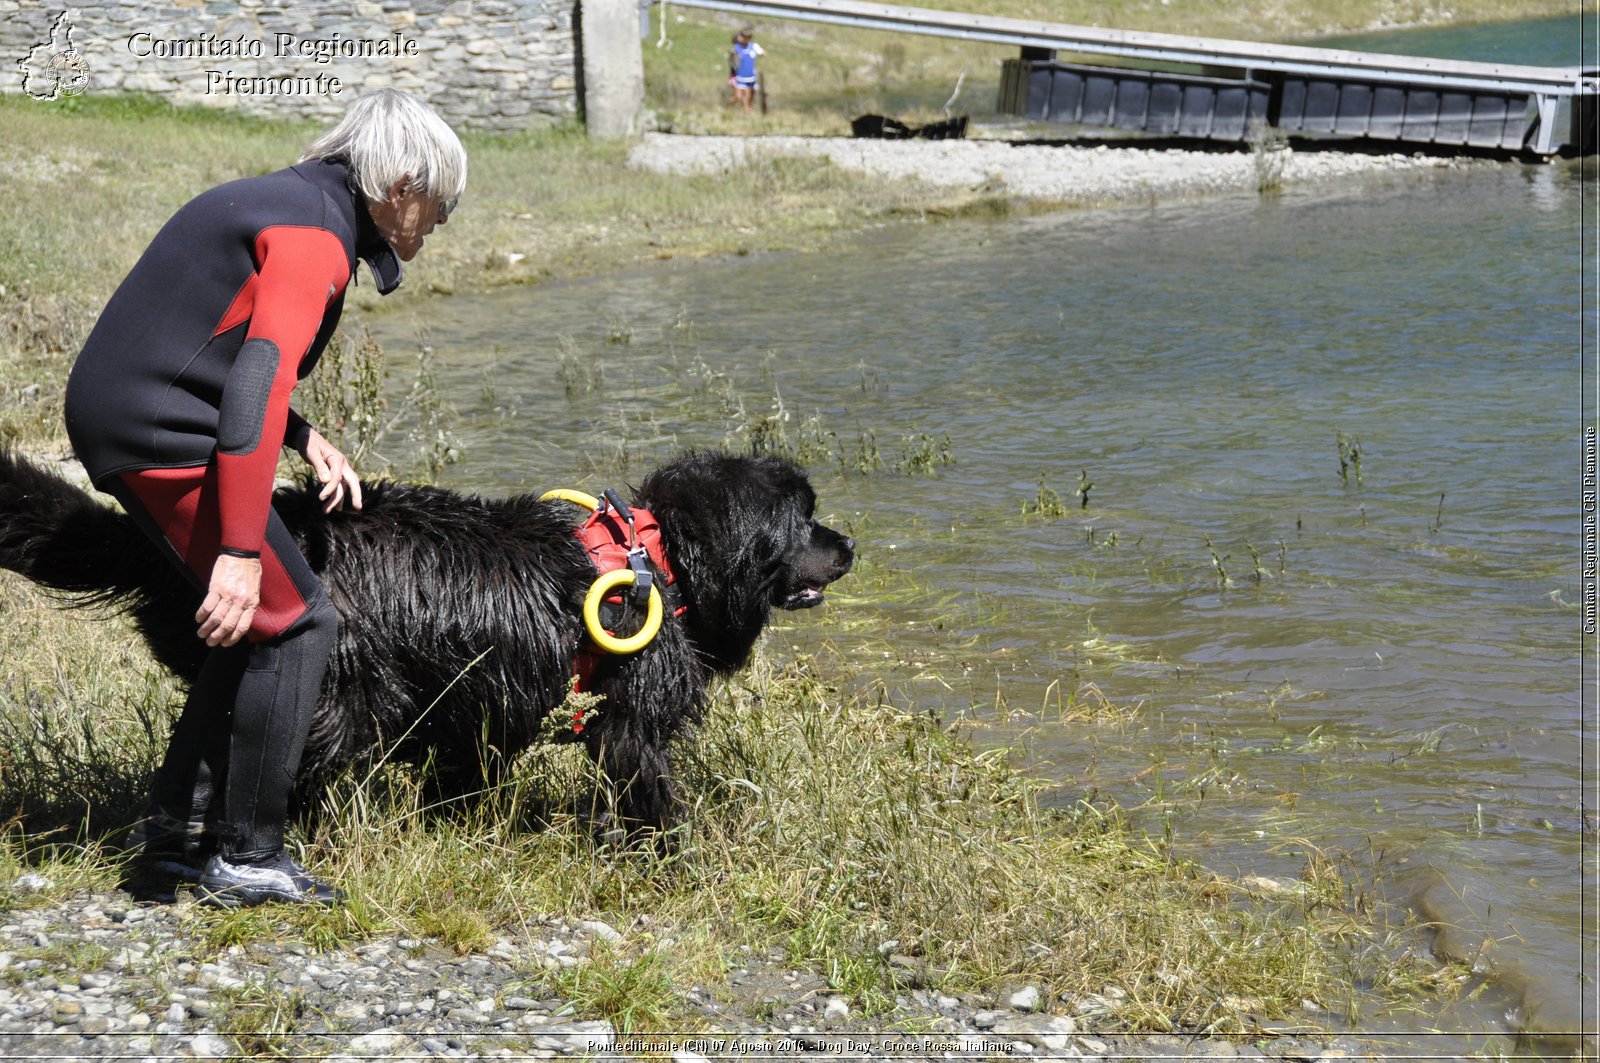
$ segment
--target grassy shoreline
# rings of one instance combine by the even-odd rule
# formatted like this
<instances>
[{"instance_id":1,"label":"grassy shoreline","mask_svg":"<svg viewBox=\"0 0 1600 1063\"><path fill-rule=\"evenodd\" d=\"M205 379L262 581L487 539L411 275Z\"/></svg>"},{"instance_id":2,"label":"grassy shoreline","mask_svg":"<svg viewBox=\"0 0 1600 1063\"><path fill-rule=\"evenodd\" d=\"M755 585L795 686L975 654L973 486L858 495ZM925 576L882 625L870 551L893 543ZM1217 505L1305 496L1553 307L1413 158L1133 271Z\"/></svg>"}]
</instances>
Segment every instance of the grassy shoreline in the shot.
<instances>
[{"instance_id":1,"label":"grassy shoreline","mask_svg":"<svg viewBox=\"0 0 1600 1063\"><path fill-rule=\"evenodd\" d=\"M575 746L538 747L475 815L441 820L429 813L415 775L402 769L357 770L334 789L315 831L300 836L310 862L357 898L339 911L188 912L199 947L301 941L325 950L396 938L425 938L461 955L480 953L552 918L599 919L613 926L650 927L616 951L597 954L552 987L584 1016L628 1023L633 1031L682 1030L699 1020L688 990L705 986L738 1013L739 999L723 978L745 955L783 955L785 967L815 973L860 1016L890 1018L909 983L963 998L992 997L1023 985L1040 986L1047 1010L1100 1001L1095 1030L1255 1038L1287 1019L1314 1030L1305 1002L1344 1022L1360 1019L1357 983L1382 986L1390 1004L1413 1004L1460 977L1401 947L1412 931L1391 929L1331 861L1310 861L1299 883L1220 878L1129 826L1119 809L1086 796L1065 803L1018 766L1014 751L980 748L939 719L900 710L880 692L849 690L850 663L786 651L784 661L763 652L748 675L723 685L698 736L680 746L680 771L692 808L680 847L670 855L616 849L590 835L584 810L599 783ZM0 802L13 817L0 840L0 909L36 908L117 885L124 865L108 846L137 811L179 691L143 652L127 621L71 614L7 573L0 581L8 670L0 689ZM590 995L585 983L615 984L649 972L648 999ZM30 869L52 884L32 891L13 884Z\"/></svg>"},{"instance_id":2,"label":"grassy shoreline","mask_svg":"<svg viewBox=\"0 0 1600 1063\"><path fill-rule=\"evenodd\" d=\"M687 985L718 982L740 949L780 949L870 1013L894 999L897 974L881 961L884 941L900 941L949 991L991 992L1036 980L1055 1003L1117 987L1123 995L1109 1027L1248 1036L1309 1000L1348 1017L1361 981L1404 1003L1456 976L1414 957L1331 861L1308 861L1302 881L1267 893L1216 877L1128 827L1116 809L1085 799L1055 812L1040 805L1041 786L1001 752L981 750L941 724L829 679L856 670L851 660L762 660L750 676L724 687L698 740L684 748L686 789L697 803L684 854L666 860L600 848L563 804L595 784L582 761L561 750L537 753L477 820L441 824L424 812L412 778L400 771L350 779L307 846L315 864L365 899L345 911L245 922L204 914L198 924L221 940L294 936L333 945L399 933L432 937L468 953L553 911L659 928L596 975L666 972L651 1024L682 1021ZM707 256L814 250L865 228L1025 207L783 159L714 178L668 178L629 170L624 146L591 144L574 128L467 137L474 177L462 210L415 263L400 296L380 302L367 285L352 290L350 321L451 294ZM225 179L275 169L295 157L315 128L169 107L140 99L87 98L63 109L0 96L1 193L29 207L0 238L0 444L57 448L64 373L104 300L165 218L192 195ZM0 845L0 906L24 906L117 881L118 861L101 847L134 813L180 693L141 651L126 622L68 614L10 575L0 575L6 668L0 687L0 805L13 820ZM1180 27L1146 4L1121 25L1235 35L1233 9L1209 2ZM1128 4L1075 4L1048 17L1087 22L1136 11ZM55 892L25 896L7 885L28 867L49 868ZM814 107L771 117L750 131L834 120ZM710 126L736 120L679 94L672 105ZM908 50L895 62L938 82L950 69ZM609 1004L593 998L580 1006L603 1017ZM1043 16L1021 0L1005 13Z\"/></svg>"},{"instance_id":3,"label":"grassy shoreline","mask_svg":"<svg viewBox=\"0 0 1600 1063\"><path fill-rule=\"evenodd\" d=\"M466 134L473 176L461 210L408 268L405 286L386 300L359 280L347 295L347 327L366 315L413 308L441 295L592 274L677 259L817 249L836 237L875 225L953 216L974 208L974 197L787 160L708 177L670 177L629 169L624 144L593 144L574 126L517 134ZM135 98L84 98L71 110L52 109L14 96L0 96L0 128L6 132L0 191L13 202L34 204L0 238L0 437L60 446L59 412L64 375L105 300L165 219L194 194L228 179L272 170L296 158L317 127L241 118Z\"/></svg>"}]
</instances>

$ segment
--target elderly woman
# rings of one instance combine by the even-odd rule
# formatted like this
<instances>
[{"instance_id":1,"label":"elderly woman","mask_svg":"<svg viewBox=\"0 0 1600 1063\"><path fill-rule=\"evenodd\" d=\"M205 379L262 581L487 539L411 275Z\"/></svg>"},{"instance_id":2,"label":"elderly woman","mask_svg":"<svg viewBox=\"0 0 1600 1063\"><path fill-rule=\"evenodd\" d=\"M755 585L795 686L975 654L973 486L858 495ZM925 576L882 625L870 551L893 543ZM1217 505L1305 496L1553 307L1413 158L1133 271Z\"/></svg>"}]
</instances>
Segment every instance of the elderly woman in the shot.
<instances>
[{"instance_id":1,"label":"elderly woman","mask_svg":"<svg viewBox=\"0 0 1600 1063\"><path fill-rule=\"evenodd\" d=\"M207 654L152 787L150 807L133 835L144 864L165 873L196 876L202 902L230 908L272 901L331 904L343 894L306 872L284 849L290 794L337 629L336 612L270 504L280 448L297 450L319 478L324 509L361 506L360 480L344 456L289 406L293 386L313 369L338 321L358 260L366 263L380 294L391 293L435 226L445 222L466 184L466 156L455 134L429 107L401 91L384 90L358 98L340 124L313 144L297 166L213 188L188 203L164 226L106 306L73 368L66 393L66 422L73 445L97 487L115 498L205 597L195 617Z\"/></svg>"}]
</instances>

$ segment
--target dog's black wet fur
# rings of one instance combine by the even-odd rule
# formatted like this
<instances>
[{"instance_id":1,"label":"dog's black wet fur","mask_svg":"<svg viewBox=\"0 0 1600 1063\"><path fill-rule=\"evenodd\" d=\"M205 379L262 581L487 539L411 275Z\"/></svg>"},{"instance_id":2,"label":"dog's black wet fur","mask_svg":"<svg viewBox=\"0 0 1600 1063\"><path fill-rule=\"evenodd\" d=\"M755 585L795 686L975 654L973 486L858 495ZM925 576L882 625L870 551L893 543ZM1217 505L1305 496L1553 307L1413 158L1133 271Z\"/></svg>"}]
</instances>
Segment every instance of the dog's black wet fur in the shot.
<instances>
[{"instance_id":1,"label":"dog's black wet fur","mask_svg":"<svg viewBox=\"0 0 1600 1063\"><path fill-rule=\"evenodd\" d=\"M479 792L536 739L565 697L583 634L580 606L597 574L574 534L574 508L528 495L493 500L429 487L377 483L366 488L364 509L322 514L314 489L279 489L273 501L339 613L339 634L299 773L301 802L312 799L340 769L380 747L393 759L430 762L439 794L455 798ZM815 492L802 472L788 461L694 451L650 473L629 501L657 517L684 613L667 617L658 636L636 655L603 657L592 682L604 700L575 735L621 789L619 813L629 825L665 827L675 821L679 804L668 761L670 742L701 716L711 676L743 668L773 608L798 609L822 603L825 588L852 567L852 540L814 520ZM120 511L13 454L0 451L0 564L76 602L108 603L129 611L158 660L187 682L195 676L207 647L195 635L199 593ZM622 618L617 630L632 630L638 619Z\"/></svg>"}]
</instances>

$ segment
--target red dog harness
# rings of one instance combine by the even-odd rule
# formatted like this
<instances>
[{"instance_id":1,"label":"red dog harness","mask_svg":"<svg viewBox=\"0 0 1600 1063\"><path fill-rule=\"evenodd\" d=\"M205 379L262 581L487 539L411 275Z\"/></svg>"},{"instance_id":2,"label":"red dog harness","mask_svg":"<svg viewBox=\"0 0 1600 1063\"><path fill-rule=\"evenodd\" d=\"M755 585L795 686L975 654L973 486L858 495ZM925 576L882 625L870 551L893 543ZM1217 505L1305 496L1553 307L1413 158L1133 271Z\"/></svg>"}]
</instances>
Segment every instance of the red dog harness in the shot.
<instances>
[{"instance_id":1,"label":"red dog harness","mask_svg":"<svg viewBox=\"0 0 1600 1063\"><path fill-rule=\"evenodd\" d=\"M599 575L620 569L633 568L638 579L636 586L648 593L651 575L643 563L646 557L660 574L659 593L675 583L675 577L662 544L659 522L646 510L637 507L628 510L602 498L599 505L575 532ZM609 655L587 638L574 661L575 689L580 692L590 692L594 674L601 660ZM583 730L582 712L574 714L572 730L577 734ZM605 599L609 603L621 605L622 593L616 593ZM672 615L682 616L687 606L679 606Z\"/></svg>"}]
</instances>

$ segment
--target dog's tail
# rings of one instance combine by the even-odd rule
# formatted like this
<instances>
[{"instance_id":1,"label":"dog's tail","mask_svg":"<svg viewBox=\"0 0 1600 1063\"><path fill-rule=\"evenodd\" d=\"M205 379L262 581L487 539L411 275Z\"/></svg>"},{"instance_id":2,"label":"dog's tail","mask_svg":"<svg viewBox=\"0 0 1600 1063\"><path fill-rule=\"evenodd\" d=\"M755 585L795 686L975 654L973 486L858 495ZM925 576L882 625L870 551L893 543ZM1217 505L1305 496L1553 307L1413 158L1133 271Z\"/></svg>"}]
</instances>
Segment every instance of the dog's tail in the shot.
<instances>
[{"instance_id":1,"label":"dog's tail","mask_svg":"<svg viewBox=\"0 0 1600 1063\"><path fill-rule=\"evenodd\" d=\"M20 457L8 449L0 448L0 568L8 569L79 604L110 604L126 608L162 592L170 580L170 565L162 560L156 548L121 510L100 504L86 491Z\"/></svg>"}]
</instances>

